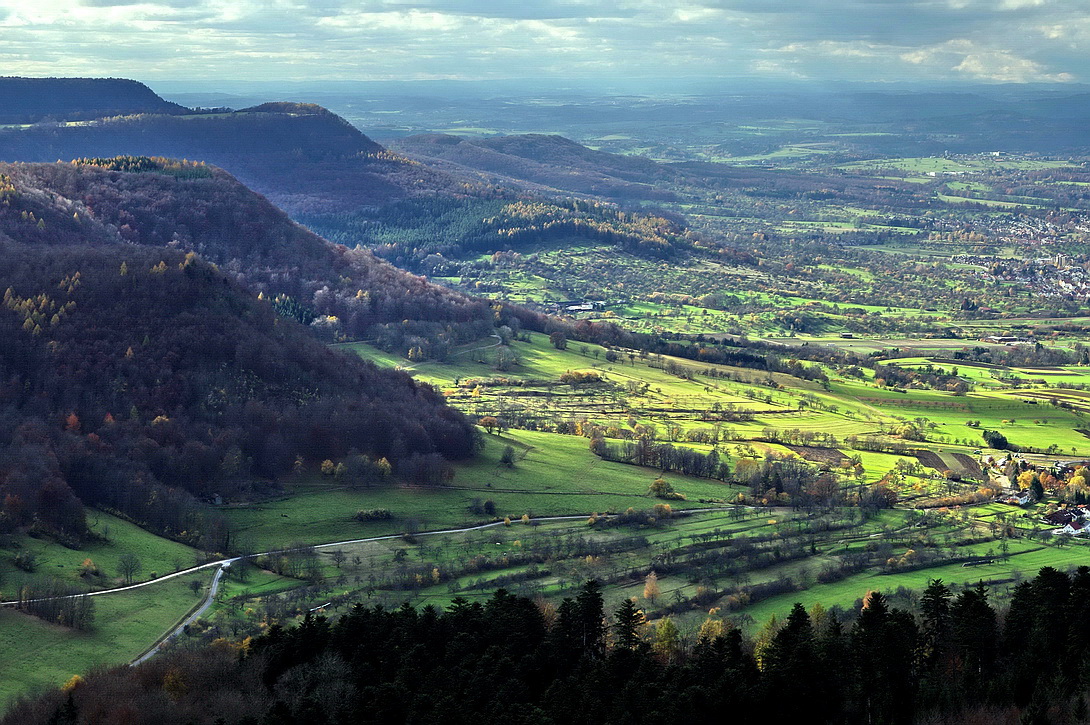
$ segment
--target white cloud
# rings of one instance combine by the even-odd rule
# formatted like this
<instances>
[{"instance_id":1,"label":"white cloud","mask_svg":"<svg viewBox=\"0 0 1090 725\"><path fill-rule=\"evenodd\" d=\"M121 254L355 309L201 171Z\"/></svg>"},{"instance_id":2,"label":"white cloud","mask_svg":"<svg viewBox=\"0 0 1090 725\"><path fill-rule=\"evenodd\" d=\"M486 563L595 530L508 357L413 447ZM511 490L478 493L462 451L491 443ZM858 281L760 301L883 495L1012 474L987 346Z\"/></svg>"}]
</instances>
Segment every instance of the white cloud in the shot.
<instances>
[{"instance_id":1,"label":"white cloud","mask_svg":"<svg viewBox=\"0 0 1090 725\"><path fill-rule=\"evenodd\" d=\"M1073 74L1066 72L1050 72L1040 63L1016 55L1008 50L988 47L982 47L966 39L955 39L934 47L916 49L901 54L901 58L908 63L926 68L939 75L948 73L976 80L1013 83L1040 82L1069 82L1075 79Z\"/></svg>"},{"instance_id":2,"label":"white cloud","mask_svg":"<svg viewBox=\"0 0 1090 725\"><path fill-rule=\"evenodd\" d=\"M83 74L162 78L338 78L519 77L539 74L700 75L752 73L798 77L892 80L954 78L1011 82L1090 79L1090 24L1082 0L161 0L17 0L0 0L0 63L5 73L34 75Z\"/></svg>"}]
</instances>

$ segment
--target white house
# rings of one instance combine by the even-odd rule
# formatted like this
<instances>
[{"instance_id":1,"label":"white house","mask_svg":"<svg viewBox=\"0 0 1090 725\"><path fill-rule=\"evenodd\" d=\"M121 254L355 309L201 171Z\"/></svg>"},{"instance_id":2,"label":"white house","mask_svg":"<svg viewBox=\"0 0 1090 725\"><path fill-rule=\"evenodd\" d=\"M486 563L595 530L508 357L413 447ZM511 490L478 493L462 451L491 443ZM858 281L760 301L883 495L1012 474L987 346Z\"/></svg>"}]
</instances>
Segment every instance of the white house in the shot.
<instances>
[{"instance_id":1,"label":"white house","mask_svg":"<svg viewBox=\"0 0 1090 725\"><path fill-rule=\"evenodd\" d=\"M1032 492L1028 489L1012 493L1001 500L1006 503L1012 505L1023 506L1032 501L1033 497Z\"/></svg>"},{"instance_id":2,"label":"white house","mask_svg":"<svg viewBox=\"0 0 1090 725\"><path fill-rule=\"evenodd\" d=\"M1068 534L1074 536L1078 536L1090 533L1090 527L1082 520L1077 520L1067 524L1062 528L1053 530L1053 535Z\"/></svg>"}]
</instances>

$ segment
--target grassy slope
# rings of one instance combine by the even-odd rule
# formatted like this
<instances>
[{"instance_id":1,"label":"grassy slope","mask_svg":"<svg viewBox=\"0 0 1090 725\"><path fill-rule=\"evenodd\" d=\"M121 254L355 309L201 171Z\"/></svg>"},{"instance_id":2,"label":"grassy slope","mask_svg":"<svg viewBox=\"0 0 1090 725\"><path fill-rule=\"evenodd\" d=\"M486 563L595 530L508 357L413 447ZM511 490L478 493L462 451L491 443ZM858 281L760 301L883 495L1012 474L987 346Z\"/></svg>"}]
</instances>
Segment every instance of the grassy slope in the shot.
<instances>
[{"instance_id":1,"label":"grassy slope","mask_svg":"<svg viewBox=\"0 0 1090 725\"><path fill-rule=\"evenodd\" d=\"M247 545L259 552L298 542L318 543L404 532L412 518L422 530L461 527L488 521L488 517L467 510L473 499L493 499L498 516L521 517L525 512L535 516L582 514L597 511L650 508L656 501L645 493L659 471L603 461L590 453L585 438L512 430L504 435L486 436L486 447L474 462L459 465L451 488L389 487L353 490L314 479L299 483L288 498L225 510ZM688 502L671 502L678 507L700 506L697 498L728 498L741 489L717 482L668 474L664 477L679 491L689 497ZM395 519L363 524L352 519L358 509L389 508ZM498 462L505 445L514 446L518 460L511 470Z\"/></svg>"},{"instance_id":2,"label":"grassy slope","mask_svg":"<svg viewBox=\"0 0 1090 725\"><path fill-rule=\"evenodd\" d=\"M68 549L50 541L24 537L18 541L19 550L34 553L38 560L38 570L31 575L14 567L7 549L0 559L3 575L0 585L0 596L5 599L15 598L20 587L33 584L43 576L60 579L72 584L92 588L107 588L122 583L117 564L119 557L126 553L136 554L141 564L141 572L135 577L136 581L146 580L193 565L198 552L189 546L159 537L131 523L101 511L90 511L88 517L93 532L108 539L95 541L78 550ZM80 577L81 566L89 558L98 568L100 575L95 577Z\"/></svg>"},{"instance_id":3,"label":"grassy slope","mask_svg":"<svg viewBox=\"0 0 1090 725\"><path fill-rule=\"evenodd\" d=\"M118 595L95 597L95 623L93 631L86 633L75 632L46 623L39 619L6 609L0 611L0 706L17 696L44 687L58 686L75 674L84 673L97 666L122 664L136 657L187 613L205 594L195 594L189 587L190 580L198 579L207 585L211 572L202 572Z\"/></svg>"},{"instance_id":4,"label":"grassy slope","mask_svg":"<svg viewBox=\"0 0 1090 725\"><path fill-rule=\"evenodd\" d=\"M207 585L211 572L201 572L134 591L95 597L95 627L90 633L75 632L8 609L0 609L0 708L14 697L45 687L59 685L72 676L97 666L124 663L134 658L178 621L200 598L188 586L195 579ZM0 561L3 571L0 599L15 599L21 587L47 579L59 579L77 587L108 588L123 583L118 570L118 558L125 553L135 554L142 564L135 581L147 580L193 565L198 552L190 547L155 535L126 521L101 511L91 511L88 516L92 530L102 538L74 551L47 540L21 537L16 541L18 549L5 550ZM11 560L17 550L36 554L38 569L32 574L15 568ZM97 566L100 576L80 577L84 560L89 559Z\"/></svg>"}]
</instances>

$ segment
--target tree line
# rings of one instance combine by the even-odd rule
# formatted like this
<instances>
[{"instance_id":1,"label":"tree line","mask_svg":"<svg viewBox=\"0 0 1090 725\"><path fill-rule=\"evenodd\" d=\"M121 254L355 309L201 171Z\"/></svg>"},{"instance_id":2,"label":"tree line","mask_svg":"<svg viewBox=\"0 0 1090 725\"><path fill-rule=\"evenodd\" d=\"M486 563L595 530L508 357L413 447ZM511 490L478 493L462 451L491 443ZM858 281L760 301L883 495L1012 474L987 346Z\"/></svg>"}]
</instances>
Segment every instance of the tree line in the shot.
<instances>
[{"instance_id":1,"label":"tree line","mask_svg":"<svg viewBox=\"0 0 1090 725\"><path fill-rule=\"evenodd\" d=\"M109 720L123 708L132 717L209 724L460 722L571 723L664 723L713 722L728 716L740 722L895 723L1009 722L1074 723L1086 720L1090 671L1085 667L1081 639L1090 624L1090 567L1068 574L1047 567L1017 587L1007 609L996 608L985 585L955 588L933 579L911 607L898 609L881 592L870 592L849 613L796 604L783 621L772 620L751 638L713 612L696 630L685 633L667 616L650 625L630 598L607 608L600 586L592 581L554 607L499 590L485 601L454 600L447 610L358 606L335 622L309 614L298 626L276 627L248 642L177 651L140 666L96 674L66 689L15 705L4 723L84 723L91 717Z\"/></svg>"}]
</instances>

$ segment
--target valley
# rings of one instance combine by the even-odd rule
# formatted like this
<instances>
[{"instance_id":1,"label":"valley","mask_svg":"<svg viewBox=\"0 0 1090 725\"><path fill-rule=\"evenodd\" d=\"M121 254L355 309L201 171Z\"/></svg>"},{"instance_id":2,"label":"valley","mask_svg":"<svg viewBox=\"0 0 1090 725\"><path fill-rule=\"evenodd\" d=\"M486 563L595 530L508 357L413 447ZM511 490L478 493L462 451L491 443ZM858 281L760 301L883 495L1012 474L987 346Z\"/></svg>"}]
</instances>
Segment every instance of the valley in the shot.
<instances>
[{"instance_id":1,"label":"valley","mask_svg":"<svg viewBox=\"0 0 1090 725\"><path fill-rule=\"evenodd\" d=\"M871 592L910 612L935 578L963 596L985 586L992 605L1005 609L1043 566L1073 572L1087 557L1080 519L1090 498L1090 385L1085 156L1066 141L1049 150L1023 145L997 153L950 118L950 150L935 150L898 121L810 119L749 120L730 131L697 114L666 143L664 127L650 121L588 125L497 111L496 129L567 132L506 134L424 115L376 140L313 103L264 103L190 113L146 100L140 115L16 122L0 132L0 173L1 334L19 343L0 349L0 600L0 704L108 666L134 662L207 602L211 605L150 658L185 656L200 646L235 647L318 617L348 615L354 607L489 606L499 588L555 613L596 580L607 613L636 602L650 632L671 623L681 647L694 648L708 626L760 639L801 602L850 627ZM208 586L226 561L215 597Z\"/></svg>"}]
</instances>

